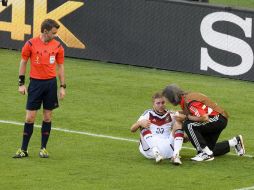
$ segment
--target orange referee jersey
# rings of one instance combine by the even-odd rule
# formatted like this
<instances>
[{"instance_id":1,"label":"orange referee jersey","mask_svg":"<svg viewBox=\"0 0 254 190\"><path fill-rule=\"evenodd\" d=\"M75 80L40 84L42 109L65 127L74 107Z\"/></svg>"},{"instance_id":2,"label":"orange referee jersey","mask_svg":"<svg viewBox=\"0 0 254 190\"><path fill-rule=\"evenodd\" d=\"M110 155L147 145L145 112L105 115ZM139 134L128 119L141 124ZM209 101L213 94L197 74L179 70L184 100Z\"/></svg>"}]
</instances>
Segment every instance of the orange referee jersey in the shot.
<instances>
[{"instance_id":1,"label":"orange referee jersey","mask_svg":"<svg viewBox=\"0 0 254 190\"><path fill-rule=\"evenodd\" d=\"M39 37L38 37L28 40L22 49L22 58L27 61L30 57L30 76L31 78L40 79L50 79L56 77L56 64L63 64L64 62L64 50L62 46L59 42L54 39L47 43L44 43Z\"/></svg>"}]
</instances>

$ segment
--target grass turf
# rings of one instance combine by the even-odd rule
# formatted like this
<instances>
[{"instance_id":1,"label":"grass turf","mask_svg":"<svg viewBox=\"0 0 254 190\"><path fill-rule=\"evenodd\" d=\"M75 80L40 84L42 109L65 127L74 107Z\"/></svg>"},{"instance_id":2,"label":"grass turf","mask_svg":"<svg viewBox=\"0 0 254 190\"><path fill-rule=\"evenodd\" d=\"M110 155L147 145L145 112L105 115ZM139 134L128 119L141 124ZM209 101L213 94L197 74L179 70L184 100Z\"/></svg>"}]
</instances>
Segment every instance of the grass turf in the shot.
<instances>
[{"instance_id":1,"label":"grass turf","mask_svg":"<svg viewBox=\"0 0 254 190\"><path fill-rule=\"evenodd\" d=\"M243 8L254 9L254 0L209 0L209 3L214 4L226 5L228 6L239 7Z\"/></svg>"},{"instance_id":2,"label":"grass turf","mask_svg":"<svg viewBox=\"0 0 254 190\"><path fill-rule=\"evenodd\" d=\"M247 157L235 157L233 151L228 155L217 157L213 162L197 163L192 162L188 159L196 153L192 150L182 149L183 165L176 168L167 161L157 165L153 161L145 159L139 154L136 143L62 132L53 130L48 146L51 158L42 160L38 156L40 141L40 130L36 127L29 148L29 158L17 160L11 158L21 143L22 127L17 125L0 123L1 139L0 166L0 187L4 189L98 189L191 189L234 189L245 187L254 186L254 178L251 174L251 169L254 165L254 159ZM254 155L253 125L254 121L252 116L254 104L254 86L252 82L248 82L208 76L143 68L99 62L67 58L65 64L66 71L67 93L65 100L60 103L61 107L54 111L53 125L56 127L93 133L134 139L138 140L138 134L131 134L129 130L131 125L143 111L151 106L151 95L171 83L178 83L183 89L203 92L215 100L231 114L228 126L222 133L220 140L228 139L240 133L244 136L247 154ZM5 50L0 50L0 73L1 77L0 100L0 120L7 120L23 122L24 118L26 97L18 94L17 89L18 68L20 56L20 52ZM41 111L35 123L40 124L41 120ZM183 146L191 147L190 143Z\"/></svg>"}]
</instances>

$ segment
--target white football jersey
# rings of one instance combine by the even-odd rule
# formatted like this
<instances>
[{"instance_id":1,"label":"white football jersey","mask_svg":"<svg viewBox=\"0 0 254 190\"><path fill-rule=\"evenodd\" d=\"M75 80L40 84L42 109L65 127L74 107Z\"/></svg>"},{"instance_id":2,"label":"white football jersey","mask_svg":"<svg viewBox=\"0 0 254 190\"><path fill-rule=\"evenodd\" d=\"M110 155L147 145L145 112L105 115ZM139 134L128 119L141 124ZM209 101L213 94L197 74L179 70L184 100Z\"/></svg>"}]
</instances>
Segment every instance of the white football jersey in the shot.
<instances>
[{"instance_id":1,"label":"white football jersey","mask_svg":"<svg viewBox=\"0 0 254 190\"><path fill-rule=\"evenodd\" d=\"M146 119L146 120L150 120L151 124L149 128L145 129L141 129L141 134L142 132L143 131L150 130L153 135L157 135L161 138L168 138L170 135L172 127L175 121L174 114L175 116L175 112L170 112L172 111L165 110L165 114L161 115L155 112L154 110L150 109L148 110L147 110L142 114L138 120L138 121Z\"/></svg>"}]
</instances>

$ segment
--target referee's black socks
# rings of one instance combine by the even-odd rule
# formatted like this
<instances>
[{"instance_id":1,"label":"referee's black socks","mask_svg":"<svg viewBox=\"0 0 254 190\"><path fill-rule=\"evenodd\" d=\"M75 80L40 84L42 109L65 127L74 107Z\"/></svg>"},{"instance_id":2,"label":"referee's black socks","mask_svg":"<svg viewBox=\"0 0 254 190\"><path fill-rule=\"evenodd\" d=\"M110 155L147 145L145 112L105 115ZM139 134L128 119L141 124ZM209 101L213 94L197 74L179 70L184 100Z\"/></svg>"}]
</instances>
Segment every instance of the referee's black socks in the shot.
<instances>
[{"instance_id":1,"label":"referee's black socks","mask_svg":"<svg viewBox=\"0 0 254 190\"><path fill-rule=\"evenodd\" d=\"M47 122L43 121L42 123L41 134L41 149L46 148L46 147L49 137L51 129L51 122Z\"/></svg>"},{"instance_id":2,"label":"referee's black socks","mask_svg":"<svg viewBox=\"0 0 254 190\"><path fill-rule=\"evenodd\" d=\"M34 123L26 123L24 124L23 137L22 145L21 149L25 151L27 151L28 146L29 142L30 139L33 133Z\"/></svg>"}]
</instances>

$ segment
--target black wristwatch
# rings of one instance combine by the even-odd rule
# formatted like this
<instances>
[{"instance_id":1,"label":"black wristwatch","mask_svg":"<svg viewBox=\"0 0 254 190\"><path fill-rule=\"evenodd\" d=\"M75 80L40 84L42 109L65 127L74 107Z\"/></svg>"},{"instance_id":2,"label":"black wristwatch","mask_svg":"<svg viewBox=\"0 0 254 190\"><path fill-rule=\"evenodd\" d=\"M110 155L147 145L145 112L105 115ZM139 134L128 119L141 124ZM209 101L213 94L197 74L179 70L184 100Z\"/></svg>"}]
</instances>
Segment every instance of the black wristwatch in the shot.
<instances>
[{"instance_id":1,"label":"black wristwatch","mask_svg":"<svg viewBox=\"0 0 254 190\"><path fill-rule=\"evenodd\" d=\"M59 86L65 89L66 88L66 84L62 84Z\"/></svg>"}]
</instances>

